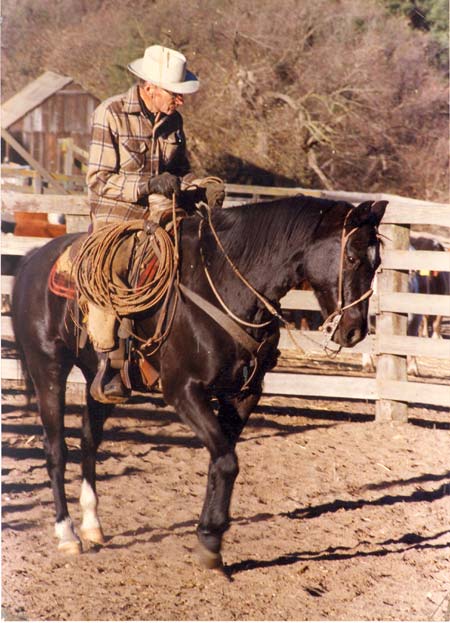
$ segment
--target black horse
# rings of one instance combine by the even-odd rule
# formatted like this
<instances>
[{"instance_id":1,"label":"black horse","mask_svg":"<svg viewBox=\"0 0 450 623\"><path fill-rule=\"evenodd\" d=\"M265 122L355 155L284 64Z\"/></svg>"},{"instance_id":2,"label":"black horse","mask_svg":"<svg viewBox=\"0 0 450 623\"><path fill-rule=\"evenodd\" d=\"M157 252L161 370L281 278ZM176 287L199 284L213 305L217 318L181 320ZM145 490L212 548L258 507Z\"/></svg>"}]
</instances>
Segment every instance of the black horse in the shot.
<instances>
[{"instance_id":1,"label":"black horse","mask_svg":"<svg viewBox=\"0 0 450 623\"><path fill-rule=\"evenodd\" d=\"M174 407L181 420L191 428L211 454L205 499L197 530L201 562L208 567L220 566L222 537L229 525L229 506L238 468L235 446L242 429L261 395L264 374L276 364L280 321L238 277L219 248L210 223L204 221L203 233L199 236L200 214L183 219L180 230L180 283L182 287L170 333L151 362L159 371L165 401ZM380 262L377 229L388 202L366 202L356 207L344 202L298 196L212 212L212 223L227 255L252 286L278 309L280 299L305 278L312 284L325 318L340 311L333 340L341 346L352 346L364 338L367 332L368 295L374 274ZM91 345L78 350L70 309L73 303L50 292L47 285L49 274L56 260L78 235L68 235L56 239L26 256L15 280L12 307L13 323L19 354L33 384L44 431L44 445L56 509L55 534L59 540L58 549L70 553L81 552L81 544L70 519L64 487L64 476L67 454L64 436L65 389L68 375L73 366L78 366L86 380L86 407L82 421L82 481L80 501L82 512L81 538L102 545L104 539L97 513L96 476L96 453L101 441L104 423L114 407L94 401L88 392L98 364ZM220 306L205 275L205 264L220 296L233 313L248 322L267 325L244 329L259 346L257 354L208 313L207 305L182 293L193 292L215 307ZM146 331L155 318L146 318L137 321L137 330Z\"/></svg>"}]
</instances>

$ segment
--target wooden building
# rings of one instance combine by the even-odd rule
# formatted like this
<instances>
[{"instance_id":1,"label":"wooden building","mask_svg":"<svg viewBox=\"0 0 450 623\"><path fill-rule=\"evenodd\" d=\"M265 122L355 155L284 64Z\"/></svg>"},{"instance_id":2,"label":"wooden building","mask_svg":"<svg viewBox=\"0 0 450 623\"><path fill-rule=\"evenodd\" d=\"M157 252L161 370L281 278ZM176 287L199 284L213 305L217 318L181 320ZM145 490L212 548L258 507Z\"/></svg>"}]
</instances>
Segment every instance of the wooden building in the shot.
<instances>
[{"instance_id":1,"label":"wooden building","mask_svg":"<svg viewBox=\"0 0 450 623\"><path fill-rule=\"evenodd\" d=\"M72 138L76 146L84 150L88 150L90 137L90 125L91 115L100 101L71 78L47 71L7 101L1 105L1 127L6 130L48 171L52 173L63 172L63 158L57 139ZM2 147L2 160L23 164L23 160L7 142Z\"/></svg>"}]
</instances>

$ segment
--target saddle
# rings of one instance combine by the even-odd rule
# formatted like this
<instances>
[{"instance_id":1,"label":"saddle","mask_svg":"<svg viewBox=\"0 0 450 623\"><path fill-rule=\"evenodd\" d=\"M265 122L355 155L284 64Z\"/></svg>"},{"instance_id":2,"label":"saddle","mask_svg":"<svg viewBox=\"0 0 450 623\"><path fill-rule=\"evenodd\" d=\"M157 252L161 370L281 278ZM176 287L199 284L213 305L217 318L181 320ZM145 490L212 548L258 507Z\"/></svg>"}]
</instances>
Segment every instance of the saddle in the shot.
<instances>
[{"instance_id":1,"label":"saddle","mask_svg":"<svg viewBox=\"0 0 450 623\"><path fill-rule=\"evenodd\" d=\"M75 268L81 249L90 234L85 234L68 246L55 262L50 272L48 280L48 288L55 295L71 301L76 301L77 313L81 312L81 318L85 317L87 313L87 299L77 291L77 286L75 276ZM127 388L142 392L147 392L154 389L159 379L159 374L140 352L140 346L134 336L134 326L132 318L125 317L120 324L118 332L118 337L128 340L128 356L121 370L122 381ZM148 283L152 283L160 265L160 259L156 254L147 261L130 272L134 272L133 281L138 289ZM87 331L81 320L74 323L78 329L77 334L77 341L79 350L85 347L88 338ZM150 230L156 229L156 225L149 222Z\"/></svg>"},{"instance_id":2,"label":"saddle","mask_svg":"<svg viewBox=\"0 0 450 623\"><path fill-rule=\"evenodd\" d=\"M57 296L70 300L75 300L77 296L76 283L74 275L74 269L75 263L82 246L89 234L84 234L72 244L68 246L55 262L50 272L48 280L48 287L51 292ZM152 281L159 267L159 261L156 255L145 265L141 269L137 281L137 286L140 287L146 283Z\"/></svg>"}]
</instances>

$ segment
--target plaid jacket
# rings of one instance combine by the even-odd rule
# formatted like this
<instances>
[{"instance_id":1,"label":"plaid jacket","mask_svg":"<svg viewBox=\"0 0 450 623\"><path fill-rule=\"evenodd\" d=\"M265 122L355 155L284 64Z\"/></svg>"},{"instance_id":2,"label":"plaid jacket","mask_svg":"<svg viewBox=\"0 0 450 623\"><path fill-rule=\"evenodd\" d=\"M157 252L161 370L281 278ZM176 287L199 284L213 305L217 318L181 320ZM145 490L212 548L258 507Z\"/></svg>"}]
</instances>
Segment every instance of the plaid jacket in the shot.
<instances>
[{"instance_id":1,"label":"plaid jacket","mask_svg":"<svg viewBox=\"0 0 450 623\"><path fill-rule=\"evenodd\" d=\"M91 213L103 219L113 218L127 220L143 217L148 205L147 187L149 178L165 171L180 176L185 175L190 169L187 157L182 118L178 111L168 116L164 115L154 126L144 112L138 94L138 86L134 85L125 93L108 99L99 105L93 115L87 181Z\"/></svg>"}]
</instances>

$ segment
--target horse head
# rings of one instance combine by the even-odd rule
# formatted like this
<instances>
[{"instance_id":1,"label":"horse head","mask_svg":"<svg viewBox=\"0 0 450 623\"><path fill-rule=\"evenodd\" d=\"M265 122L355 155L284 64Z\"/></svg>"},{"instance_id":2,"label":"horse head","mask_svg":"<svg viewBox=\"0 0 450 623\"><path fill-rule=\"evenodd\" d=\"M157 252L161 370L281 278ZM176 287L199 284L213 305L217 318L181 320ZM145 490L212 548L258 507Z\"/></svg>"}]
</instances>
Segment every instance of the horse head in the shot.
<instances>
[{"instance_id":1,"label":"horse head","mask_svg":"<svg viewBox=\"0 0 450 623\"><path fill-rule=\"evenodd\" d=\"M316 231L317 241L307 252L305 258L305 273L317 296L323 316L327 319L324 328L329 331L333 341L341 346L352 347L366 336L368 328L368 301L372 292L371 285L376 271L380 263L380 241L376 231L384 214L387 202L383 201L376 202L368 201L355 207L345 204L325 214Z\"/></svg>"}]
</instances>

